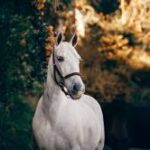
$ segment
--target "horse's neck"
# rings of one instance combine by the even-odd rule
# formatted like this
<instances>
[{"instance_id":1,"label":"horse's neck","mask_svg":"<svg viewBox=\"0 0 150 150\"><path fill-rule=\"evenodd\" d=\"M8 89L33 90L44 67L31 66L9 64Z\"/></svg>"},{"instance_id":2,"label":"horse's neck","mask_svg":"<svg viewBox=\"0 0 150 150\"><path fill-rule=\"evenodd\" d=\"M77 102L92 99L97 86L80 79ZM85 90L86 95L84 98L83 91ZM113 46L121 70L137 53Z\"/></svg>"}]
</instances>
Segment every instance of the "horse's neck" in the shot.
<instances>
[{"instance_id":1,"label":"horse's neck","mask_svg":"<svg viewBox=\"0 0 150 150\"><path fill-rule=\"evenodd\" d=\"M48 119L53 123L55 122L55 118L57 118L57 114L59 113L59 110L63 104L64 102L65 104L66 98L66 97L60 88L55 82L51 75L48 75L46 87L44 93L43 99L44 111L47 118Z\"/></svg>"},{"instance_id":2,"label":"horse's neck","mask_svg":"<svg viewBox=\"0 0 150 150\"><path fill-rule=\"evenodd\" d=\"M52 57L50 57L50 59L48 67L47 78L45 90L44 94L45 96L47 95L48 100L50 103L54 101L53 99L55 99L61 95L63 95L63 94L60 88L56 83L54 79L53 68L54 70L53 65Z\"/></svg>"}]
</instances>

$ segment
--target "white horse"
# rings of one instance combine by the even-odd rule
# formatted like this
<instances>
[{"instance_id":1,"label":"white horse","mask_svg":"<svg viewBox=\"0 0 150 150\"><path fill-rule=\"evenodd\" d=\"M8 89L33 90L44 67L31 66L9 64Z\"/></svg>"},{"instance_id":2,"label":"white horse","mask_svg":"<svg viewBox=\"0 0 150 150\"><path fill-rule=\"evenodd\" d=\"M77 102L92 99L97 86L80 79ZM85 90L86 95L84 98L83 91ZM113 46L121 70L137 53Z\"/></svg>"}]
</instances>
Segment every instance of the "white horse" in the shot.
<instances>
[{"instance_id":1,"label":"white horse","mask_svg":"<svg viewBox=\"0 0 150 150\"><path fill-rule=\"evenodd\" d=\"M32 123L34 135L39 148L42 150L102 150L104 146L104 128L103 117L101 109L99 105L94 98L84 94L85 88L79 73L79 62L81 58L75 49L77 42L77 37L75 34L72 38L71 42L62 42L62 34L59 32L56 42L53 53L49 61L48 70L47 81L47 85L44 91L43 95L39 101L37 107Z\"/></svg>"}]
</instances>

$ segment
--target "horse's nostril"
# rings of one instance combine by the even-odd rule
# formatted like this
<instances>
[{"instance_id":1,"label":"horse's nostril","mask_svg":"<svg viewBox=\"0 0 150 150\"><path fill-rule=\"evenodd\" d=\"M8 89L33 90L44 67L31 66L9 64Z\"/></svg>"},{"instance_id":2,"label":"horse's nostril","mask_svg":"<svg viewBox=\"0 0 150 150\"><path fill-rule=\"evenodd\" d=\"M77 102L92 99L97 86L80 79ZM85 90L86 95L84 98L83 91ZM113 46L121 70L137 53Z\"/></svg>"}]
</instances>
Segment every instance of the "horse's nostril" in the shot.
<instances>
[{"instance_id":1,"label":"horse's nostril","mask_svg":"<svg viewBox=\"0 0 150 150\"><path fill-rule=\"evenodd\" d=\"M75 83L73 87L73 90L76 91L80 91L82 86L81 84L77 83Z\"/></svg>"}]
</instances>

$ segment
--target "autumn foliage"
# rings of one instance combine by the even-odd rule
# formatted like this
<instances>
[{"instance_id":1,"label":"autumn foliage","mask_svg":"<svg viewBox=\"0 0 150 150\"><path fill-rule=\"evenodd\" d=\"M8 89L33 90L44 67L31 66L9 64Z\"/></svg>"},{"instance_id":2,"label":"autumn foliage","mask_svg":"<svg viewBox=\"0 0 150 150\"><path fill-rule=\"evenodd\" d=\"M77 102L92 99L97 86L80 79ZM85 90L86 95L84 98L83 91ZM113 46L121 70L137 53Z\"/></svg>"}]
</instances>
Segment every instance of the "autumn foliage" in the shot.
<instances>
[{"instance_id":1,"label":"autumn foliage","mask_svg":"<svg viewBox=\"0 0 150 150\"><path fill-rule=\"evenodd\" d=\"M58 24L53 28L57 32L61 31L66 35L66 39L71 36L72 32L77 32L79 41L78 49L83 58L82 68L83 78L86 84L87 93L91 93L100 101L109 101L113 100L116 96L120 95L124 95L124 97L127 101L144 103L148 103L149 95L149 86L145 82L149 80L150 58L150 54L149 50L150 42L150 23L148 17L150 14L150 4L149 0L143 1L139 0L138 2L135 0L129 1L125 0L117 1L117 0L113 2L112 8L110 8L111 12L107 12L107 6L111 3L109 0L105 1L88 1L84 0L80 1L74 0L69 6L65 8L65 11L61 11L58 6L57 16L57 20ZM57 6L61 5L59 2ZM141 74L137 73L141 71Z\"/></svg>"}]
</instances>

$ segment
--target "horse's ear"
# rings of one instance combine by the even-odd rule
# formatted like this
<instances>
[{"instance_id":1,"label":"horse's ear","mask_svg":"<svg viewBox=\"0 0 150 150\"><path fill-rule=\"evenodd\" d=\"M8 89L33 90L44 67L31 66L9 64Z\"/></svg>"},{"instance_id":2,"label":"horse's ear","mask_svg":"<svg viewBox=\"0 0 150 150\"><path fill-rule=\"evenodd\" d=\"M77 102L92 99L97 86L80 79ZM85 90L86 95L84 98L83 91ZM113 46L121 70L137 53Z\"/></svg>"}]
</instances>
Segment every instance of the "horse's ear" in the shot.
<instances>
[{"instance_id":1,"label":"horse's ear","mask_svg":"<svg viewBox=\"0 0 150 150\"><path fill-rule=\"evenodd\" d=\"M63 36L61 32L60 31L57 35L56 40L56 45L58 46L61 42L63 38Z\"/></svg>"},{"instance_id":2,"label":"horse's ear","mask_svg":"<svg viewBox=\"0 0 150 150\"><path fill-rule=\"evenodd\" d=\"M71 39L70 44L71 42L72 46L76 47L78 38L76 32Z\"/></svg>"}]
</instances>

